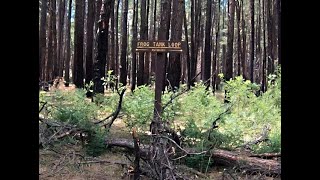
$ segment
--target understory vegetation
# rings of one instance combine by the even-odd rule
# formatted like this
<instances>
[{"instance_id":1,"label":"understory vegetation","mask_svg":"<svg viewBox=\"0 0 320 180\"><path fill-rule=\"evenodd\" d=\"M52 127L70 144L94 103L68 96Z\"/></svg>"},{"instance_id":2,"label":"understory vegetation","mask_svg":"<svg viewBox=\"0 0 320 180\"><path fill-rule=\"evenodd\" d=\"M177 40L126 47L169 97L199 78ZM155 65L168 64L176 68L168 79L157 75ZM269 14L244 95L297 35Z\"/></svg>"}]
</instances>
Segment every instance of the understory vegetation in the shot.
<instances>
[{"instance_id":1,"label":"understory vegetation","mask_svg":"<svg viewBox=\"0 0 320 180\"><path fill-rule=\"evenodd\" d=\"M235 77L229 81L223 81L223 91L226 91L225 97L229 102L224 104L224 99L218 98L214 96L211 90L206 90L206 86L202 83L196 83L194 87L187 91L183 85L176 93L165 91L162 97L162 103L165 107L162 117L163 121L165 121L177 132L181 139L182 147L198 148L199 150L211 147L232 150L243 147L249 147L252 152L257 153L281 152L281 74L280 69L274 74L269 76L268 89L265 93L261 93L257 96L260 87L256 84L252 83L248 80L244 80L242 76ZM102 119L110 114L117 108L119 97L118 93L111 93L104 96L100 95L94 97L94 102L87 98L85 90L77 89L74 91L67 92L56 90L51 94L44 92L40 92L40 103L47 102L46 110L41 112L42 117L57 121L74 125L85 130L90 137L84 146L87 154L91 156L98 156L106 150L104 143L105 139L108 135L107 131L99 126L95 126L92 122ZM124 97L120 117L127 127L129 133L132 128L138 129L139 135L149 131L150 123L153 117L154 97L154 88L147 86L140 86L133 92L126 92ZM187 165L200 169L204 168L211 163L210 158L202 156L187 157L185 161Z\"/></svg>"}]
</instances>

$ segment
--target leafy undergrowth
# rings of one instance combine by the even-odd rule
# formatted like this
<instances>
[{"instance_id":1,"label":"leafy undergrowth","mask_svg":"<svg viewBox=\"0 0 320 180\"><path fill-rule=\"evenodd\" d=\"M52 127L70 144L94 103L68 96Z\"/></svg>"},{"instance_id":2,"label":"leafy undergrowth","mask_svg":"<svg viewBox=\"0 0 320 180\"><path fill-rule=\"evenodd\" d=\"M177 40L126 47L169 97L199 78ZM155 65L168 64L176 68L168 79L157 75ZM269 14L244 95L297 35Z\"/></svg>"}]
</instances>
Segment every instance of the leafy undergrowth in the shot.
<instances>
[{"instance_id":1,"label":"leafy undergrowth","mask_svg":"<svg viewBox=\"0 0 320 180\"><path fill-rule=\"evenodd\" d=\"M227 82L223 81L223 87L222 92L226 91L226 94L217 92L215 97L202 83L198 83L188 91L184 92L186 87L182 85L179 92L174 93L166 91L162 97L162 104L172 101L164 110L162 118L166 122L182 136L182 147L195 147L200 150L213 147L231 150L235 150L249 143L252 153L281 152L281 74L280 67L276 74L269 76L269 86L267 91L257 96L259 86L239 76ZM85 98L85 90L55 90L49 93L40 92L40 102L49 102L41 114L43 117L69 123L86 130L92 136L81 151L86 156L110 159L110 155L121 158L126 159L121 151L115 152L109 150L103 145L105 137L120 137L131 138L130 132L132 128L137 128L141 137L149 130L149 126L153 117L154 95L154 89L148 86L140 86L133 92L127 91L123 99L123 104L120 115L109 132L92 125L92 119L102 119L111 113L116 109L119 97L117 93L108 92L104 95L94 96L94 103L89 99ZM198 156L185 158L185 164L207 174L213 171L212 163L209 158ZM97 177L91 177L90 173L96 171L93 169L86 171L86 165L77 165L70 169L66 165L66 173L75 171L74 177L83 177L87 179L101 179ZM97 168L100 174L106 175L104 179L109 179L107 175L118 170L108 168L118 165L103 164L99 165L95 164L87 167ZM48 170L56 169L60 162L54 163L52 159L47 161L40 161L41 166ZM59 147L63 147L70 143L77 144L73 139L68 139L60 143ZM112 179L121 178L124 167ZM225 103L220 98L225 96L230 103ZM40 154L40 157L46 159L47 155ZM264 141L254 144L259 138ZM218 128L212 129L213 125L217 124ZM65 179L64 173L58 173ZM180 93L181 95L171 99ZM58 174L53 174L52 176L58 176Z\"/></svg>"}]
</instances>

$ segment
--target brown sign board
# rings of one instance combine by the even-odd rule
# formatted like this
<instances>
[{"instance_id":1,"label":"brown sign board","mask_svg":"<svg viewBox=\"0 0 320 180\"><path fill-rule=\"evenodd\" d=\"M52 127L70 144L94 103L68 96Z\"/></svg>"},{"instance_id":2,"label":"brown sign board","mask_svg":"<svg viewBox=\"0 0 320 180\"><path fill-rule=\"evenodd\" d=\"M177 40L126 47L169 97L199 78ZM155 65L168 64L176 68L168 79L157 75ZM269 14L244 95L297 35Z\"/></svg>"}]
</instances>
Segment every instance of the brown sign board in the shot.
<instances>
[{"instance_id":1,"label":"brown sign board","mask_svg":"<svg viewBox=\"0 0 320 180\"><path fill-rule=\"evenodd\" d=\"M143 40L139 40L134 42L133 44L133 48L135 51L136 52L176 52L180 53L184 51L185 53L187 48L187 43L184 41L167 41L161 40L157 41Z\"/></svg>"}]
</instances>

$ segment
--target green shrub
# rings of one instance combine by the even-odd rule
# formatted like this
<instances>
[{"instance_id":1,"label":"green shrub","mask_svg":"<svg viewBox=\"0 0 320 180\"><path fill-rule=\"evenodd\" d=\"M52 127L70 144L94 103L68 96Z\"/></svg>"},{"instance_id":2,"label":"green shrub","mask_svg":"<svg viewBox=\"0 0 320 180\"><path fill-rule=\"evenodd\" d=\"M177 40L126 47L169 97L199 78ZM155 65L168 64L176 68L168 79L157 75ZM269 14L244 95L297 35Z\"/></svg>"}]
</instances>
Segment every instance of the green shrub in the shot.
<instances>
[{"instance_id":1,"label":"green shrub","mask_svg":"<svg viewBox=\"0 0 320 180\"><path fill-rule=\"evenodd\" d=\"M53 119L68 123L82 129L87 133L89 138L87 144L85 144L86 153L89 155L94 156L100 155L106 149L104 144L104 140L107 132L102 131L99 126L93 125L92 121L97 115L99 108L95 103L91 103L91 101L86 98L86 90L77 89L73 92L56 91L52 98L54 102L55 109L52 113Z\"/></svg>"},{"instance_id":2,"label":"green shrub","mask_svg":"<svg viewBox=\"0 0 320 180\"><path fill-rule=\"evenodd\" d=\"M154 100L154 90L151 90L149 87L145 86L139 86L139 87L135 89L134 93L126 96L124 101L123 104L122 110L124 114L126 114L127 119L124 119L126 126L130 128L135 127L139 129L140 130L148 130L150 124L153 117Z\"/></svg>"},{"instance_id":3,"label":"green shrub","mask_svg":"<svg viewBox=\"0 0 320 180\"><path fill-rule=\"evenodd\" d=\"M211 127L211 123L223 112L226 110L229 105L232 105L230 112L223 115L217 123L219 127L211 132L210 141L204 141L205 144L212 144L216 147L224 148L232 150L239 146L257 139L261 134L265 125L271 129L268 135L269 141L252 146L255 152L279 152L281 148L281 95L280 91L281 81L280 69L275 75L271 76L273 83L269 85L268 91L258 97L254 94L259 90L259 85L246 81L240 76L225 82L225 89L227 92L226 96L230 103L225 105L219 101L207 91L205 91L205 86L201 83L196 85L181 101L181 109L183 115L178 118L185 124L184 134L186 137L187 145L198 146L201 141L208 137L208 131Z\"/></svg>"}]
</instances>

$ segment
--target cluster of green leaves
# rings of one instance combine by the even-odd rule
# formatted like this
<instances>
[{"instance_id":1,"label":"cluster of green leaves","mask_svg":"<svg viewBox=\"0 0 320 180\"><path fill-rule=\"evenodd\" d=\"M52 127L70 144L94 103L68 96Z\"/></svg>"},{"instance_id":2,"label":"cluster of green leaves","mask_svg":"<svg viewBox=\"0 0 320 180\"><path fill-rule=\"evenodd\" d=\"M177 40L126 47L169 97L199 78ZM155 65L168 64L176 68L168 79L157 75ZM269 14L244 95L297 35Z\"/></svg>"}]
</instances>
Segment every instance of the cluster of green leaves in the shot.
<instances>
[{"instance_id":1,"label":"cluster of green leaves","mask_svg":"<svg viewBox=\"0 0 320 180\"><path fill-rule=\"evenodd\" d=\"M273 78L269 83L268 90L257 97L255 94L260 88L258 85L247 80L245 80L240 76L226 82L225 89L227 92L226 96L233 106L230 113L225 116L223 121L218 130L221 133L231 138L230 142L228 144L224 144L224 147L233 149L247 142L251 142L258 138L262 134L264 127L269 127L270 129L268 136L269 141L264 142L253 146L253 150L256 152L279 152L281 149L281 80L281 73L280 68L275 74L268 76Z\"/></svg>"},{"instance_id":2,"label":"cluster of green leaves","mask_svg":"<svg viewBox=\"0 0 320 180\"><path fill-rule=\"evenodd\" d=\"M48 99L50 97L46 97L51 103L53 107L51 114L52 118L69 124L74 125L78 128L80 128L87 132L89 138L87 143L85 145L85 149L87 154L92 156L96 156L101 154L106 148L104 144L104 140L107 132L103 131L100 127L93 124L92 121L97 115L99 111L100 106L98 106L94 103L91 103L90 99L86 99L86 90L81 89L77 89L71 92L57 91Z\"/></svg>"},{"instance_id":3,"label":"cluster of green leaves","mask_svg":"<svg viewBox=\"0 0 320 180\"><path fill-rule=\"evenodd\" d=\"M136 89L135 89L134 93L128 94L127 94L123 103L122 110L122 111L126 116L127 118L123 121L127 124L125 125L130 128L135 127L140 130L148 130L148 128L151 122L153 116L154 100L154 91L150 88L147 86L140 86Z\"/></svg>"},{"instance_id":4,"label":"cluster of green leaves","mask_svg":"<svg viewBox=\"0 0 320 180\"><path fill-rule=\"evenodd\" d=\"M259 85L244 79L240 76L225 82L223 86L227 92L225 97L230 101L226 105L217 100L214 96L210 95L204 90L205 88L202 84L198 84L181 100L183 104L181 108L185 111L184 116L180 117L185 124L184 130L182 131L187 140L187 146L193 146L200 150L205 148L211 146L232 150L248 142L252 142L258 138L266 127L270 128L268 135L268 140L252 146L254 153L277 152L281 152L281 69L279 68L275 74L269 75L268 90L257 97L256 92L260 89ZM203 171L206 164L210 163L208 158L200 156L197 157L187 157L186 161L188 165ZM218 122L219 128L209 131L211 127L210 123L230 105L233 105L229 113L224 114ZM210 133L210 138L208 138Z\"/></svg>"},{"instance_id":5,"label":"cluster of green leaves","mask_svg":"<svg viewBox=\"0 0 320 180\"><path fill-rule=\"evenodd\" d=\"M254 152L279 152L281 149L281 133L280 129L281 125L281 73L279 69L276 73L270 76L268 90L258 96L256 95L260 88L258 84L252 83L248 80L244 80L242 76L235 77L235 78L225 82L223 86L226 91L226 97L230 103L224 103L210 92L206 90L206 86L202 83L197 83L187 92L175 99L166 108L163 113L162 119L171 122L172 127L179 131L184 138L184 145L201 148L213 146L232 150L248 142L254 141L261 135L265 127L271 127L268 136L269 141L263 142L253 146ZM125 121L128 127L136 127L147 131L153 117L154 97L154 92L150 87L142 86L135 90L133 94L127 96L124 102L123 111L127 116ZM162 97L162 103L166 104L172 96L172 92L165 92ZM220 127L211 131L212 123L218 118L220 118L216 124ZM229 113L222 114L231 106ZM211 138L208 141L209 133Z\"/></svg>"},{"instance_id":6,"label":"cluster of green leaves","mask_svg":"<svg viewBox=\"0 0 320 180\"><path fill-rule=\"evenodd\" d=\"M123 103L122 111L126 116L128 118L124 119L126 126L130 128L134 127L140 130L146 131L149 130L150 124L154 114L154 100L155 94L152 88L148 86L143 85L135 89L133 93L127 94ZM177 99L173 99L163 111L162 119L166 121L173 122L174 118L180 113L180 103ZM162 104L164 105L171 100L173 96L173 92L165 91L162 97Z\"/></svg>"}]
</instances>

